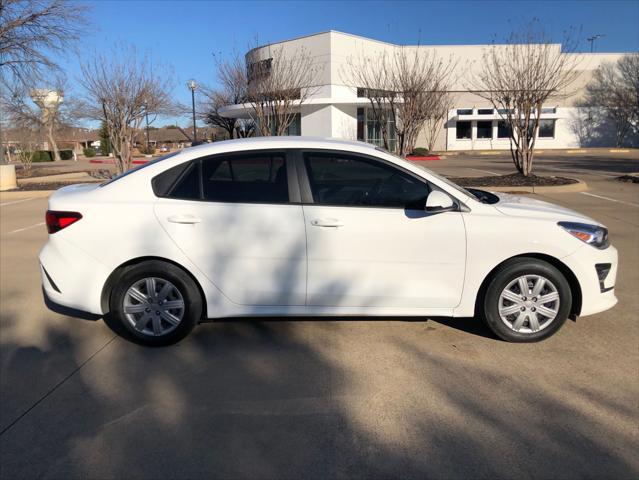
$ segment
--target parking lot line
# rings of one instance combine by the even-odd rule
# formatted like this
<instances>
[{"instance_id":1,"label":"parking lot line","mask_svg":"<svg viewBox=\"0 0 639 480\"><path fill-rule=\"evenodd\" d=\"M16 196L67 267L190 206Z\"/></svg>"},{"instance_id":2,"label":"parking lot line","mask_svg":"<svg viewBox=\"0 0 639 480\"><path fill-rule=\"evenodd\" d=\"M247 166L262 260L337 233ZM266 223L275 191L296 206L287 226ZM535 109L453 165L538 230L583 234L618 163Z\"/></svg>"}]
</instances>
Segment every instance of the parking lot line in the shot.
<instances>
[{"instance_id":1,"label":"parking lot line","mask_svg":"<svg viewBox=\"0 0 639 480\"><path fill-rule=\"evenodd\" d=\"M581 194L593 197L610 201L624 204L636 207L639 207L639 204L628 202L621 200L614 199L612 198L594 194L586 192L580 192Z\"/></svg>"},{"instance_id":2,"label":"parking lot line","mask_svg":"<svg viewBox=\"0 0 639 480\"><path fill-rule=\"evenodd\" d=\"M45 222L41 222L30 226L15 230L8 232L8 234L12 234L21 232L27 230L44 225L45 225Z\"/></svg>"},{"instance_id":3,"label":"parking lot line","mask_svg":"<svg viewBox=\"0 0 639 480\"><path fill-rule=\"evenodd\" d=\"M32 200L36 197L30 197L30 198L19 200L1 203L0 202L0 207L7 206L15 204L21 203Z\"/></svg>"},{"instance_id":4,"label":"parking lot line","mask_svg":"<svg viewBox=\"0 0 639 480\"><path fill-rule=\"evenodd\" d=\"M473 168L469 168L470 170L479 171L477 172L487 173L493 175L501 175L498 173L486 170L479 169Z\"/></svg>"},{"instance_id":5,"label":"parking lot line","mask_svg":"<svg viewBox=\"0 0 639 480\"><path fill-rule=\"evenodd\" d=\"M620 173L600 171L596 171L580 169L568 168L561 168L550 166L543 165L539 165L538 169L542 169L570 173L584 173L595 176L611 178L609 177L616 177L621 175Z\"/></svg>"}]
</instances>

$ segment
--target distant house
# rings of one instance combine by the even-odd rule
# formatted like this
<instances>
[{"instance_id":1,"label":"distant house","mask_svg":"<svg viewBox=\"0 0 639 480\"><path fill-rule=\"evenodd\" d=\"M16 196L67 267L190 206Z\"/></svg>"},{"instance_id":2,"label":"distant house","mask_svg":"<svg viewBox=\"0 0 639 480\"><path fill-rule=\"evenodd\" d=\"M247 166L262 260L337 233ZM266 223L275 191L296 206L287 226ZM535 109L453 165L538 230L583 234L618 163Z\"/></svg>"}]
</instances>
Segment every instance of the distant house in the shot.
<instances>
[{"instance_id":1,"label":"distant house","mask_svg":"<svg viewBox=\"0 0 639 480\"><path fill-rule=\"evenodd\" d=\"M10 155L24 148L32 150L50 150L49 142L44 132L40 130L34 130L26 128L14 128L3 131L2 145ZM59 150L71 150L76 153L82 153L83 148L87 148L95 141L99 139L99 131L90 129L73 127L63 127L55 133L55 139Z\"/></svg>"},{"instance_id":2,"label":"distant house","mask_svg":"<svg viewBox=\"0 0 639 480\"><path fill-rule=\"evenodd\" d=\"M172 150L191 146L192 142L192 127L183 128L179 127L165 127L161 128L149 128L148 133L148 142L157 149L165 146ZM197 130L197 141L218 141L226 138L224 131L218 128L212 127L199 127ZM140 146L145 144L147 140L147 133L146 129L140 129L134 137L134 142L135 146Z\"/></svg>"}]
</instances>

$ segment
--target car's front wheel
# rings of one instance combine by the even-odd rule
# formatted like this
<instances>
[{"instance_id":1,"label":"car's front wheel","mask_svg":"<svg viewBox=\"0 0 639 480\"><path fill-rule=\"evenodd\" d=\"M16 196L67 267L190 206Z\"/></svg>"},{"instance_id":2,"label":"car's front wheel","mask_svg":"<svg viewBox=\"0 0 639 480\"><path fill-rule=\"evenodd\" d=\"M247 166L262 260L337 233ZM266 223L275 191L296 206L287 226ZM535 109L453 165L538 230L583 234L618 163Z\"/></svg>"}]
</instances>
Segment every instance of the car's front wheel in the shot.
<instances>
[{"instance_id":1,"label":"car's front wheel","mask_svg":"<svg viewBox=\"0 0 639 480\"><path fill-rule=\"evenodd\" d=\"M570 286L563 274L555 267L549 263L538 259L522 257L510 260L504 263L488 284L483 303L483 316L490 329L503 340L514 342L536 342L549 337L558 331L566 320L571 310L572 298Z\"/></svg>"},{"instance_id":2,"label":"car's front wheel","mask_svg":"<svg viewBox=\"0 0 639 480\"><path fill-rule=\"evenodd\" d=\"M118 333L122 333L137 343L153 346L161 346L173 344L186 336L200 320L202 313L202 298L198 289L191 277L179 268L169 263L158 261L146 261L128 268L122 273L111 293L110 300L110 320L116 323Z\"/></svg>"}]
</instances>

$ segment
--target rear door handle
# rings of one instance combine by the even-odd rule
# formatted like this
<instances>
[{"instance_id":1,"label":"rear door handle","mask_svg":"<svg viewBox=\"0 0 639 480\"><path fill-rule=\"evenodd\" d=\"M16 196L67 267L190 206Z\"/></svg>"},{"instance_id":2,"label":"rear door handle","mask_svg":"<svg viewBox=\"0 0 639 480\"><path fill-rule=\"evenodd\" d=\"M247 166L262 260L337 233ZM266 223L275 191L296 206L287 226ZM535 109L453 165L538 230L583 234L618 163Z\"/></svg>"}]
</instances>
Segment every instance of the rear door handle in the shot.
<instances>
[{"instance_id":1,"label":"rear door handle","mask_svg":"<svg viewBox=\"0 0 639 480\"><path fill-rule=\"evenodd\" d=\"M340 227L344 225L342 222L337 219L331 218L326 218L322 219L315 219L311 221L311 225L321 227Z\"/></svg>"},{"instance_id":2,"label":"rear door handle","mask_svg":"<svg viewBox=\"0 0 639 480\"><path fill-rule=\"evenodd\" d=\"M185 224L196 224L201 222L202 220L199 218L192 215L173 215L167 218L167 220L172 223Z\"/></svg>"}]
</instances>

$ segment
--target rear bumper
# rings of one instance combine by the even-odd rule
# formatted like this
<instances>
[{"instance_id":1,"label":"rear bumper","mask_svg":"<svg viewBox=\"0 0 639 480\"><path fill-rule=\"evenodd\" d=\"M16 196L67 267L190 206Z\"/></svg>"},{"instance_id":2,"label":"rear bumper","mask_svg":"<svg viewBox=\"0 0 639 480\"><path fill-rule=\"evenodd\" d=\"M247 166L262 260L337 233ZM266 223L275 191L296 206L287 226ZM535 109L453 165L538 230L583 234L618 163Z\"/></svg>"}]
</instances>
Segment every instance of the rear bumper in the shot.
<instances>
[{"instance_id":1,"label":"rear bumper","mask_svg":"<svg viewBox=\"0 0 639 480\"><path fill-rule=\"evenodd\" d=\"M40 252L39 259L41 266L41 273L42 285L46 298L51 304L70 309L66 314L71 316L71 311L83 312L95 315L102 315L101 300L102 289L110 273L109 269L103 264L79 248L62 238L51 237Z\"/></svg>"},{"instance_id":2,"label":"rear bumper","mask_svg":"<svg viewBox=\"0 0 639 480\"><path fill-rule=\"evenodd\" d=\"M616 280L618 263L618 252L612 245L604 250L599 250L585 244L584 246L571 255L561 260L573 271L581 287L582 301L581 316L593 315L612 308L617 302L614 290ZM598 278L596 264L610 264L610 270L603 281Z\"/></svg>"},{"instance_id":3,"label":"rear bumper","mask_svg":"<svg viewBox=\"0 0 639 480\"><path fill-rule=\"evenodd\" d=\"M78 318L85 320L96 321L103 317L100 315L94 314L80 310L64 306L56 303L50 299L43 284L42 290L44 302L48 309L56 313L67 316Z\"/></svg>"}]
</instances>

